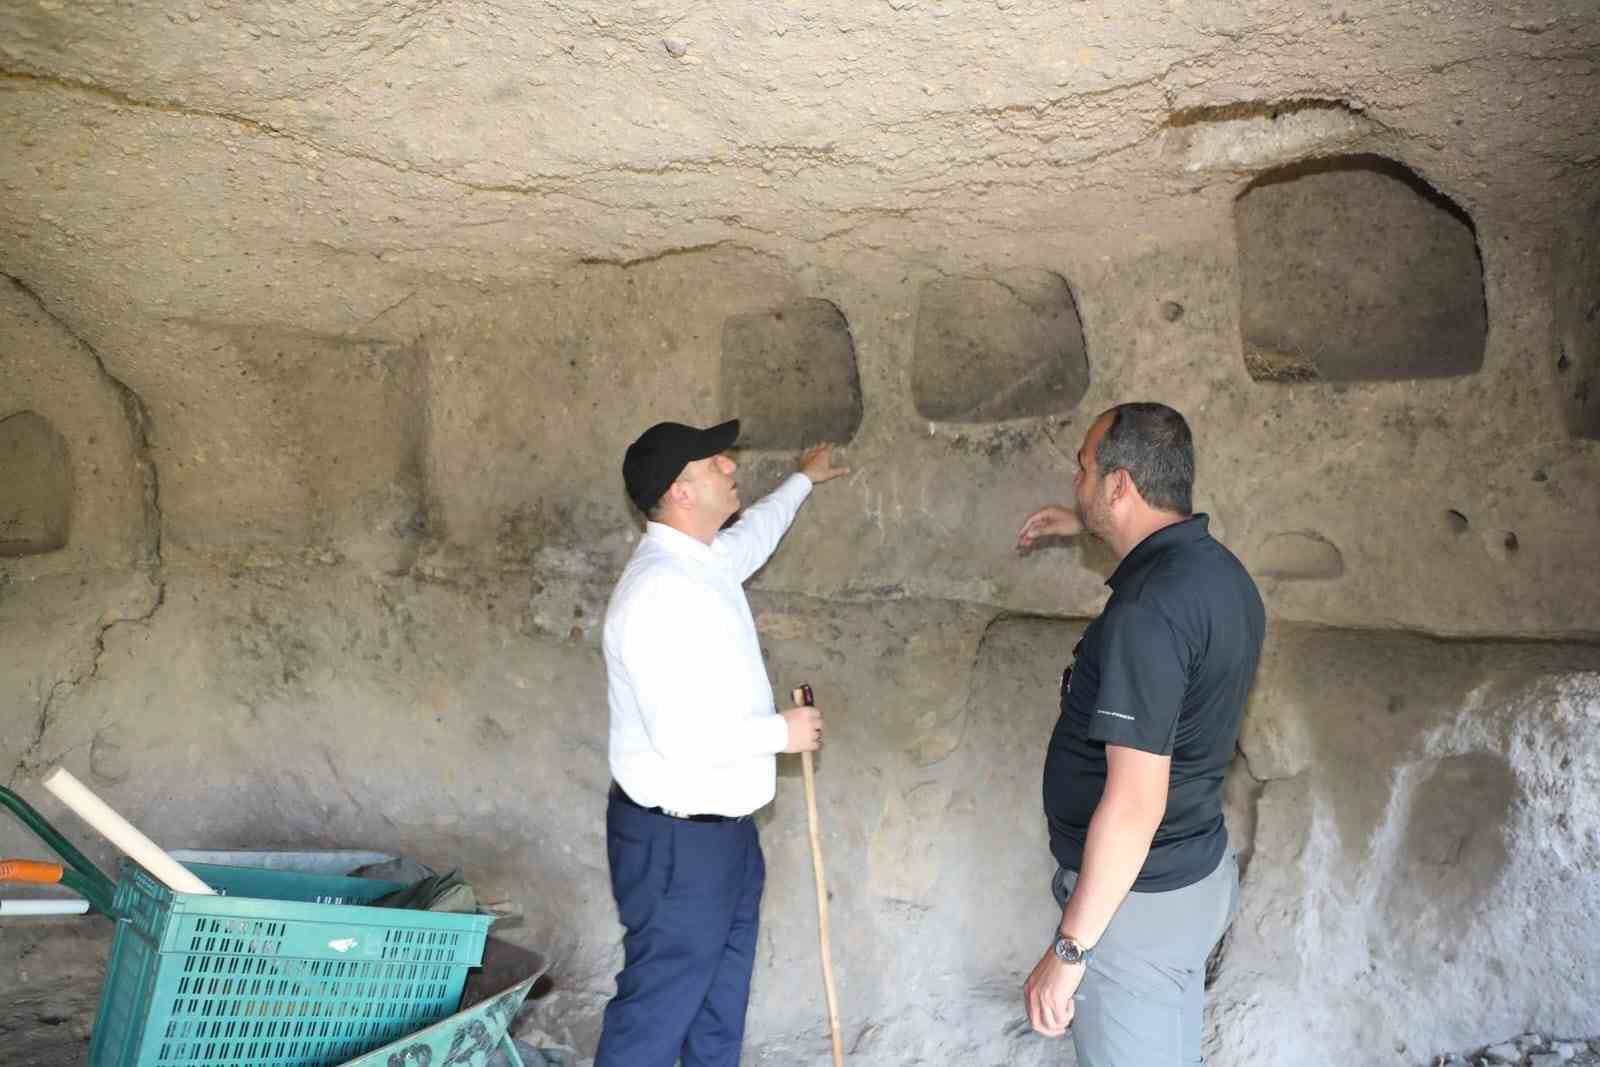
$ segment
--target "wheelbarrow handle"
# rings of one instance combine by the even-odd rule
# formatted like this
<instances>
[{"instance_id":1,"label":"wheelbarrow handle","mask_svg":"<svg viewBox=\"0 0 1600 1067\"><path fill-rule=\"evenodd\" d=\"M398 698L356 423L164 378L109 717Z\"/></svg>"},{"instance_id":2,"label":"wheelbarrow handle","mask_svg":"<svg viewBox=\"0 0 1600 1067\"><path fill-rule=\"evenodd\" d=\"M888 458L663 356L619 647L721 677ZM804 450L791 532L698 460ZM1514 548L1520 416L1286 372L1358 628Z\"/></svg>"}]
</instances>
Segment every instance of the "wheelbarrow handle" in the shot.
<instances>
[{"instance_id":1,"label":"wheelbarrow handle","mask_svg":"<svg viewBox=\"0 0 1600 1067\"><path fill-rule=\"evenodd\" d=\"M108 889L87 878L75 869L64 869L60 880L61 884L77 893L90 903L91 907L108 918L116 921L117 915L114 910L114 889Z\"/></svg>"},{"instance_id":2,"label":"wheelbarrow handle","mask_svg":"<svg viewBox=\"0 0 1600 1067\"><path fill-rule=\"evenodd\" d=\"M31 884L48 885L60 884L79 894L96 910L112 918L112 897L77 871L66 868L62 864L27 860L0 860L0 882L14 881Z\"/></svg>"},{"instance_id":3,"label":"wheelbarrow handle","mask_svg":"<svg viewBox=\"0 0 1600 1067\"><path fill-rule=\"evenodd\" d=\"M61 864L48 862L16 859L18 860L0 860L0 881L15 881L39 884L58 884L65 870Z\"/></svg>"},{"instance_id":4,"label":"wheelbarrow handle","mask_svg":"<svg viewBox=\"0 0 1600 1067\"><path fill-rule=\"evenodd\" d=\"M111 915L110 902L115 894L115 883L64 837L34 808L9 788L0 786L0 805L10 809L17 818L62 858L91 889L93 895L85 894L88 899L107 915ZM99 906L103 899L105 906Z\"/></svg>"}]
</instances>

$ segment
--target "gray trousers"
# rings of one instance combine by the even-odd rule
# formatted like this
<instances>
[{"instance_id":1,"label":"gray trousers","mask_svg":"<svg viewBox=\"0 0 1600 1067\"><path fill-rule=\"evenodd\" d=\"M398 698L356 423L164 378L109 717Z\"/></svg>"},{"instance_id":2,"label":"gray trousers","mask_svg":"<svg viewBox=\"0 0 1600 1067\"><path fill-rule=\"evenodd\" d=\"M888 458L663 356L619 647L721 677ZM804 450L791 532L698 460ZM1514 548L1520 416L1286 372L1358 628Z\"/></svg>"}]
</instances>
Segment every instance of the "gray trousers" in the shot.
<instances>
[{"instance_id":1,"label":"gray trousers","mask_svg":"<svg viewBox=\"0 0 1600 1067\"><path fill-rule=\"evenodd\" d=\"M1094 949L1082 984L1071 1031L1080 1067L1175 1067L1205 1063L1201 1046L1205 959L1226 930L1237 908L1238 870L1236 857L1230 849L1215 871L1200 881L1182 889L1156 893L1129 893ZM1062 909L1077 879L1077 872L1058 868L1051 887Z\"/></svg>"}]
</instances>

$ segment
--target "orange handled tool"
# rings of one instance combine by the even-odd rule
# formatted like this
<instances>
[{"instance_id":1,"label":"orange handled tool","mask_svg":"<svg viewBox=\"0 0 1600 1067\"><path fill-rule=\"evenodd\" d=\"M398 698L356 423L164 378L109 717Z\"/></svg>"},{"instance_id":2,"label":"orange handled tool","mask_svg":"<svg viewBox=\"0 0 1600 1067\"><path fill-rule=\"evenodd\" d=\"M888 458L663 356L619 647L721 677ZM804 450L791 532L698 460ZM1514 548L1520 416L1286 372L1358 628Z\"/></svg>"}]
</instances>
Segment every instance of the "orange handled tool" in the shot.
<instances>
[{"instance_id":1,"label":"orange handled tool","mask_svg":"<svg viewBox=\"0 0 1600 1067\"><path fill-rule=\"evenodd\" d=\"M828 902L819 832L819 823L816 804L813 757L810 751L801 753L803 776L806 796L809 832L815 879L819 922L819 935L826 1002L828 1010L834 1067L843 1067L843 1051L835 986L831 961ZM814 697L810 686L804 684L792 691L792 698L796 706L813 706Z\"/></svg>"},{"instance_id":2,"label":"orange handled tool","mask_svg":"<svg viewBox=\"0 0 1600 1067\"><path fill-rule=\"evenodd\" d=\"M0 883L11 882L45 885L59 884L79 894L96 910L108 916L113 914L112 887L101 885L78 871L58 863L16 859L0 860ZM5 902L8 912L21 909L18 902Z\"/></svg>"},{"instance_id":3,"label":"orange handled tool","mask_svg":"<svg viewBox=\"0 0 1600 1067\"><path fill-rule=\"evenodd\" d=\"M36 809L8 788L0 786L0 807L9 810L29 829L66 861L65 867L28 861L0 860L0 882L12 880L49 884L58 883L82 896L93 909L112 918L116 885L81 852L53 828ZM0 901L0 914L42 914L41 907L61 905L61 900L49 901Z\"/></svg>"},{"instance_id":4,"label":"orange handled tool","mask_svg":"<svg viewBox=\"0 0 1600 1067\"><path fill-rule=\"evenodd\" d=\"M65 867L60 864L27 860L11 859L0 861L0 882L8 881L41 884L57 884L61 882Z\"/></svg>"}]
</instances>

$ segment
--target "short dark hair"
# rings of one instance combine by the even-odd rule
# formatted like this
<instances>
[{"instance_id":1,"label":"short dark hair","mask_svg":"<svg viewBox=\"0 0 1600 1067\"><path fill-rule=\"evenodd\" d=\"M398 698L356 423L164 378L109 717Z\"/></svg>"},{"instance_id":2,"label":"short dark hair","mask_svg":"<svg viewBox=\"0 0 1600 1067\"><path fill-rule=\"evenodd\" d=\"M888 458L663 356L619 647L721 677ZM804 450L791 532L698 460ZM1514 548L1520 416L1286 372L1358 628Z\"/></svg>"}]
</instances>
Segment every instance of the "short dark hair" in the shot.
<instances>
[{"instance_id":1,"label":"short dark hair","mask_svg":"<svg viewBox=\"0 0 1600 1067\"><path fill-rule=\"evenodd\" d=\"M1156 509L1188 516L1192 511L1192 493L1195 474L1195 458L1191 431L1182 415L1167 405L1151 402L1135 402L1118 405L1110 409L1111 422L1095 449L1095 459L1101 478L1118 468L1127 472L1147 504Z\"/></svg>"}]
</instances>

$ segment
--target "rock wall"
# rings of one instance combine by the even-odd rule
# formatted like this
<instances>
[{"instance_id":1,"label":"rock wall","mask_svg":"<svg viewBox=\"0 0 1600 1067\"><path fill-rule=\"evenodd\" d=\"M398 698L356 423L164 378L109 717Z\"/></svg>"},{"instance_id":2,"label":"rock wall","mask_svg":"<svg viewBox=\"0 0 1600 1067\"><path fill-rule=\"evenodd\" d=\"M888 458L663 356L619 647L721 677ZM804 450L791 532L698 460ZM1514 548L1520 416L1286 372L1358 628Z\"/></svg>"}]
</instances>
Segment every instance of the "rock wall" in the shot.
<instances>
[{"instance_id":1,"label":"rock wall","mask_svg":"<svg viewBox=\"0 0 1600 1067\"><path fill-rule=\"evenodd\" d=\"M556 986L538 1010L542 1027L590 1047L617 956L617 927L605 880L603 671L592 632L603 586L510 575L473 583L281 568L167 578L162 606L147 622L109 629L93 675L58 699L38 752L63 759L137 822L157 828L165 842L212 847L372 847L466 868L486 899L509 901L520 917L500 935L548 955ZM1593 749L1600 709L1600 650L1591 645L1444 641L1280 624L1273 629L1229 795L1234 844L1247 852L1244 903L1213 985L1212 1042L1217 1063L1333 1061L1376 1046L1397 1063L1523 1030L1572 1035L1594 1028L1587 976L1600 962L1586 931L1600 906L1586 873L1600 858L1600 804ZM852 1062L900 1064L946 1052L1009 1063L1053 1063L1048 1044L1018 1027L1017 991L1052 917L1038 781L1060 668L1083 624L921 599L846 603L764 590L753 601L775 682L811 681L834 723L818 768L837 967ZM825 1062L816 971L815 920L800 782L791 765L761 822L770 870L750 1050L775 1062ZM576 622L558 633L539 614L565 597ZM61 1017L92 1017L94 982L78 990ZM61 822L108 864L112 858L69 816ZM28 851L18 830L0 837L6 852ZM7 598L14 618L32 601L31 590ZM1476 1006L1472 1014L1440 1010L1455 996Z\"/></svg>"},{"instance_id":2,"label":"rock wall","mask_svg":"<svg viewBox=\"0 0 1600 1067\"><path fill-rule=\"evenodd\" d=\"M1475 1043L1478 1033L1510 1037L1529 1029L1570 1036L1592 1031L1595 1011L1587 987L1595 961L1585 931L1600 911L1587 870L1600 848L1595 774L1587 759L1600 721L1600 657L1593 645L1462 642L1308 628L1273 632L1241 746L1253 775L1265 780L1257 801L1253 860L1224 965L1214 988L1213 1035L1224 1062L1282 1062L1291 1047L1309 1063L1356 1047L1381 1060L1412 1062ZM1471 1016L1439 1008L1441 1001L1477 1005Z\"/></svg>"},{"instance_id":3,"label":"rock wall","mask_svg":"<svg viewBox=\"0 0 1600 1067\"><path fill-rule=\"evenodd\" d=\"M751 592L775 687L811 682L832 723L818 772L847 1048L859 1064L1071 1062L1021 1025L1018 991L1053 919L1038 781L1060 671L1115 562L1093 541L1015 552L1014 528L1034 505L1066 496L1082 431L1111 402L1160 398L1189 415L1200 446L1199 508L1259 578L1273 626L1227 797L1231 833L1247 862L1242 910L1215 968L1207 1039L1216 1064L1414 1063L1520 1035L1600 1035L1593 941L1600 825L1599 423L1599 16L1581 5L1286 4L826 2L798 8L570 3L535 14L481 4L65 5L40 1L0 11L0 612L0 772L105 863L113 857L38 790L39 772L62 761L166 845L385 848L466 873L519 914L500 935L550 958L552 986L532 1010L542 1028L589 1051L620 954L603 853L605 711L597 634L609 588L639 533L617 477L622 447L654 419L745 419L745 497L774 486L807 440L839 439L854 475L820 489ZM784 1064L827 1062L800 781L790 766L762 823L771 874L746 1058ZM92 1021L107 929L89 920L0 926L0 962L26 992L0 1001L0 1032L30 1065L73 1061ZM38 854L19 828L0 820L0 855Z\"/></svg>"}]
</instances>

